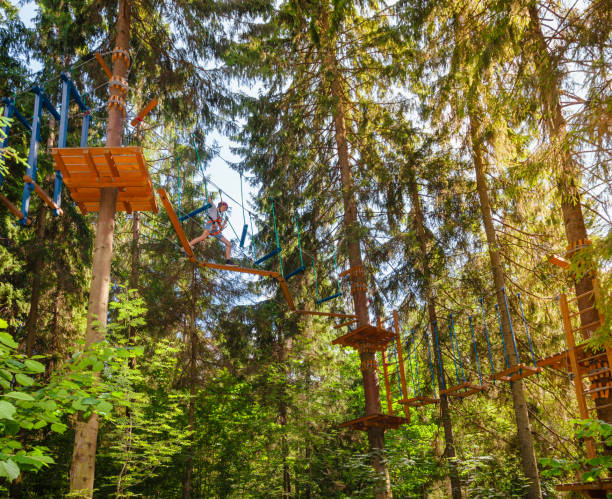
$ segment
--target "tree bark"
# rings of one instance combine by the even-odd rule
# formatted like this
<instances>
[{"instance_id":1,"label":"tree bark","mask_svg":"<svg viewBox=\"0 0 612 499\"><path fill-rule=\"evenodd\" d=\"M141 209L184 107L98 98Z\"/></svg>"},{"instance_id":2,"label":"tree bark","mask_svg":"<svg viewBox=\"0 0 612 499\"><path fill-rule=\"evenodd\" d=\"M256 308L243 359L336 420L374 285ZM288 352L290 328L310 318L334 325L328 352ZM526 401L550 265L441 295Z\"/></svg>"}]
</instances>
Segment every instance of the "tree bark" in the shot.
<instances>
[{"instance_id":1,"label":"tree bark","mask_svg":"<svg viewBox=\"0 0 612 499\"><path fill-rule=\"evenodd\" d=\"M117 188L102 188L94 249L92 276L89 298L86 337L86 347L105 338L111 265L114 234L114 221L117 193ZM92 497L93 494L98 427L98 416L94 414L85 421L77 421L70 478L71 493L80 497ZM129 50L131 5L130 0L119 0L116 30L116 46L126 50ZM123 111L117 106L110 106L108 113L106 146L120 147L122 143L124 118ZM123 58L117 57L113 64L113 76L123 78L127 76L128 64ZM123 97L118 88L110 88L111 96Z\"/></svg>"},{"instance_id":2,"label":"tree bark","mask_svg":"<svg viewBox=\"0 0 612 499\"><path fill-rule=\"evenodd\" d=\"M329 33L329 15L327 5L321 10L321 49L323 53L323 77L327 82L334 101L333 116L335 136L341 180L344 211L344 223L347 253L350 267L361 269L363 264L361 252L361 240L360 229L357 218L357 202L349 155L345 115L346 103L336 56L335 40ZM367 431L372 466L379 479L375 493L376 499L392 498L390 479L385 454L384 428L369 427ZM376 361L375 352L360 352L366 415L381 413L378 373L374 366ZM367 288L365 274L360 272L352 275L351 290L358 327L365 325L370 322L366 292Z\"/></svg>"},{"instance_id":3,"label":"tree bark","mask_svg":"<svg viewBox=\"0 0 612 499\"><path fill-rule=\"evenodd\" d=\"M474 111L470 110L469 119L474 163L479 200L488 249L495 288L497 304L501 320L503 337L507 348L509 362L511 366L518 363L514 350L511 346L514 342L506 309L505 288L505 278L500 256L488 193L487 179L485 175L483 131L479 121L480 116L474 116ZM518 380L510 384L512 394L523 472L530 482L527 497L531 499L541 499L542 495L540 482L525 396L523 381Z\"/></svg>"},{"instance_id":4,"label":"tree bark","mask_svg":"<svg viewBox=\"0 0 612 499\"><path fill-rule=\"evenodd\" d=\"M408 188L413 210L415 229L421 252L421 261L423 276L425 301L427 305L429 320L429 327L432 341L434 337L434 324L437 324L437 317L432 279L427 256L429 252L428 247L429 238L425 228L425 224L417 182L412 169L408 173ZM462 499L461 484L457 467L456 454L448 399L446 395L440 394L440 403L441 419L445 436L445 444L444 457L449 461L450 469L450 480L452 499ZM432 343L436 365L435 371L437 376L439 389L443 386L441 373L445 371L443 359L438 355L438 351Z\"/></svg>"},{"instance_id":5,"label":"tree bark","mask_svg":"<svg viewBox=\"0 0 612 499\"><path fill-rule=\"evenodd\" d=\"M196 367L198 339L197 330L197 297L199 294L196 288L196 268L194 265L192 276L192 284L191 288L192 305L190 325L190 364L189 389L190 397L188 411L188 423L191 443L186 461L185 472L185 477L183 489L183 499L191 499L193 490L193 462L195 451L195 404L197 365Z\"/></svg>"}]
</instances>

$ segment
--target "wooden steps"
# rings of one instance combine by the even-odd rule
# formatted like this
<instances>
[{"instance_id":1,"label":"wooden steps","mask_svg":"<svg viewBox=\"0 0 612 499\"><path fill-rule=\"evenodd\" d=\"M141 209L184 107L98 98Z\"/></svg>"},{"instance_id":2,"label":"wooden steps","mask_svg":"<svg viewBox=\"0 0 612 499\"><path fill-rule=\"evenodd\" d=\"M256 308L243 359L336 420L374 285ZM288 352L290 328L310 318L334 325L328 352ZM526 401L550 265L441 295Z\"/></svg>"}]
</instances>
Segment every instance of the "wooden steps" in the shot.
<instances>
[{"instance_id":1,"label":"wooden steps","mask_svg":"<svg viewBox=\"0 0 612 499\"><path fill-rule=\"evenodd\" d=\"M342 423L338 426L341 428L345 428L349 427L355 430L365 431L370 427L376 427L386 429L396 429L404 424L408 424L409 420L403 417L387 415L380 413L375 413Z\"/></svg>"},{"instance_id":2,"label":"wooden steps","mask_svg":"<svg viewBox=\"0 0 612 499\"><path fill-rule=\"evenodd\" d=\"M384 351L393 340L395 333L382 328L367 324L349 332L346 334L332 341L332 344L348 347L352 347L360 351L368 350L369 351Z\"/></svg>"}]
</instances>

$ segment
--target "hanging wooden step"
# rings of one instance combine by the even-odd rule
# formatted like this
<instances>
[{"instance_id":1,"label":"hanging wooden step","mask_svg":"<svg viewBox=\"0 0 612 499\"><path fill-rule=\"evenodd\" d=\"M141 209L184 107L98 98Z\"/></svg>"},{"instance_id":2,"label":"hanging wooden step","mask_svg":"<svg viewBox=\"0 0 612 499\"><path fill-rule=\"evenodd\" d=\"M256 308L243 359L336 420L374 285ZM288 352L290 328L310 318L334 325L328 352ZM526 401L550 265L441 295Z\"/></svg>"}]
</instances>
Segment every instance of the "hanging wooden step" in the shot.
<instances>
[{"instance_id":1,"label":"hanging wooden step","mask_svg":"<svg viewBox=\"0 0 612 499\"><path fill-rule=\"evenodd\" d=\"M424 396L420 396L411 398L408 399L400 400L400 403L406 405L410 407L420 407L428 405L436 404L440 402L440 398L435 398Z\"/></svg>"},{"instance_id":2,"label":"hanging wooden step","mask_svg":"<svg viewBox=\"0 0 612 499\"><path fill-rule=\"evenodd\" d=\"M464 382L464 383L450 387L446 389L440 390L440 394L455 397L464 398L473 394L482 392L486 390L486 387L483 385L479 385L473 384L469 382Z\"/></svg>"},{"instance_id":3,"label":"hanging wooden step","mask_svg":"<svg viewBox=\"0 0 612 499\"><path fill-rule=\"evenodd\" d=\"M510 367L498 373L496 373L490 376L490 379L504 381L509 382L513 382L541 372L543 368L539 367L536 367L524 364L521 363Z\"/></svg>"},{"instance_id":4,"label":"hanging wooden step","mask_svg":"<svg viewBox=\"0 0 612 499\"><path fill-rule=\"evenodd\" d=\"M389 344L393 341L395 334L391 331L368 324L360 327L332 341L332 344L355 348L359 351L368 351L372 352L385 350Z\"/></svg>"},{"instance_id":5,"label":"hanging wooden step","mask_svg":"<svg viewBox=\"0 0 612 499\"><path fill-rule=\"evenodd\" d=\"M612 491L612 479L605 479L593 482L585 483L579 482L556 485L556 490L559 491L594 492L598 491L599 492Z\"/></svg>"},{"instance_id":6,"label":"hanging wooden step","mask_svg":"<svg viewBox=\"0 0 612 499\"><path fill-rule=\"evenodd\" d=\"M377 427L387 429L395 429L404 424L408 424L409 420L403 417L386 415L387 414L377 413L342 423L338 426L341 428L349 427L355 430L365 431L370 427Z\"/></svg>"},{"instance_id":7,"label":"hanging wooden step","mask_svg":"<svg viewBox=\"0 0 612 499\"><path fill-rule=\"evenodd\" d=\"M153 188L141 147L88 147L84 148L52 148L52 154L55 164L55 169L60 171L72 197L79 207L82 213L99 211L100 195L100 189L106 187L114 187L118 188L116 211L124 211L130 213L136 211L149 211L158 212Z\"/></svg>"}]
</instances>

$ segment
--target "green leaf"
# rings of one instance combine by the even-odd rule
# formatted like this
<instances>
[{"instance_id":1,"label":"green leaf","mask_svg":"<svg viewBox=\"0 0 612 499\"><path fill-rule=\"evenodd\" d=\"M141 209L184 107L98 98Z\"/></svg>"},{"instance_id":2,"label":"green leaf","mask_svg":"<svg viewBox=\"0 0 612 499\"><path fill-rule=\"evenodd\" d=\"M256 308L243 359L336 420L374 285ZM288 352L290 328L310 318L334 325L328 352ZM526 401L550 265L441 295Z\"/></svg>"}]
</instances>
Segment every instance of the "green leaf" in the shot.
<instances>
[{"instance_id":1,"label":"green leaf","mask_svg":"<svg viewBox=\"0 0 612 499\"><path fill-rule=\"evenodd\" d=\"M41 363L34 360L28 359L24 361L25 367L32 372L37 373L41 373L45 372L45 366Z\"/></svg>"},{"instance_id":2,"label":"green leaf","mask_svg":"<svg viewBox=\"0 0 612 499\"><path fill-rule=\"evenodd\" d=\"M81 399L80 402L82 405L94 405L97 403L97 399L91 397L88 397Z\"/></svg>"},{"instance_id":3,"label":"green leaf","mask_svg":"<svg viewBox=\"0 0 612 499\"><path fill-rule=\"evenodd\" d=\"M17 373L15 376L16 381L21 385L24 386L31 386L36 382L32 378L26 375L21 373Z\"/></svg>"},{"instance_id":4,"label":"green leaf","mask_svg":"<svg viewBox=\"0 0 612 499\"><path fill-rule=\"evenodd\" d=\"M0 329L6 329L8 327L8 323L5 320L1 319L0 320Z\"/></svg>"},{"instance_id":5,"label":"green leaf","mask_svg":"<svg viewBox=\"0 0 612 499\"><path fill-rule=\"evenodd\" d=\"M28 430L33 428L34 426L34 425L31 421L27 420L21 420L20 422L19 420L19 425L23 428Z\"/></svg>"},{"instance_id":6,"label":"green leaf","mask_svg":"<svg viewBox=\"0 0 612 499\"><path fill-rule=\"evenodd\" d=\"M106 401L102 400L96 406L96 412L109 413L111 412L113 408L112 404Z\"/></svg>"},{"instance_id":7,"label":"green leaf","mask_svg":"<svg viewBox=\"0 0 612 499\"><path fill-rule=\"evenodd\" d=\"M63 434L66 431L67 427L65 424L61 423L55 423L51 425L51 430L57 433Z\"/></svg>"},{"instance_id":8,"label":"green leaf","mask_svg":"<svg viewBox=\"0 0 612 499\"><path fill-rule=\"evenodd\" d=\"M36 399L27 393L21 392L12 391L4 395L6 397L13 398L18 400L29 401L33 401Z\"/></svg>"},{"instance_id":9,"label":"green leaf","mask_svg":"<svg viewBox=\"0 0 612 499\"><path fill-rule=\"evenodd\" d=\"M55 411L57 408L57 404L52 400L50 400L46 399L48 400L43 400L38 402L38 406L47 411Z\"/></svg>"},{"instance_id":10,"label":"green leaf","mask_svg":"<svg viewBox=\"0 0 612 499\"><path fill-rule=\"evenodd\" d=\"M16 463L9 459L5 461L0 461L0 476L6 477L11 481L15 480L20 474L20 470Z\"/></svg>"},{"instance_id":11,"label":"green leaf","mask_svg":"<svg viewBox=\"0 0 612 499\"><path fill-rule=\"evenodd\" d=\"M14 415L16 411L16 407L8 401L2 401L4 400L0 401L0 419L4 419L13 420L13 415Z\"/></svg>"},{"instance_id":12,"label":"green leaf","mask_svg":"<svg viewBox=\"0 0 612 499\"><path fill-rule=\"evenodd\" d=\"M0 342L7 346L11 348L17 348L18 344L16 343L11 335L5 332L0 332Z\"/></svg>"},{"instance_id":13,"label":"green leaf","mask_svg":"<svg viewBox=\"0 0 612 499\"><path fill-rule=\"evenodd\" d=\"M98 361L93 364L92 369L95 372L101 372L104 367L104 362L100 361Z\"/></svg>"}]
</instances>

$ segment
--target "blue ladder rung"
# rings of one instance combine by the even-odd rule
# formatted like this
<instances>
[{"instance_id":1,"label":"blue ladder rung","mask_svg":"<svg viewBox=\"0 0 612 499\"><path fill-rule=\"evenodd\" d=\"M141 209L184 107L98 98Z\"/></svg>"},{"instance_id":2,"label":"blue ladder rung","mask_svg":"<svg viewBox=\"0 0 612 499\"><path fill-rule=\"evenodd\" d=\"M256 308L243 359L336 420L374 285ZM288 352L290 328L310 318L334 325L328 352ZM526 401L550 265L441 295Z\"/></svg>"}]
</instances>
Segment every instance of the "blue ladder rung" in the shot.
<instances>
[{"instance_id":1,"label":"blue ladder rung","mask_svg":"<svg viewBox=\"0 0 612 499\"><path fill-rule=\"evenodd\" d=\"M290 279L292 277L296 275L305 271L306 269L307 268L303 265L302 265L295 270L284 276L284 278L286 281Z\"/></svg>"},{"instance_id":2,"label":"blue ladder rung","mask_svg":"<svg viewBox=\"0 0 612 499\"><path fill-rule=\"evenodd\" d=\"M333 295L326 297L316 301L317 306L318 305L331 300L339 297L343 295L341 294L343 293L339 292Z\"/></svg>"},{"instance_id":3,"label":"blue ladder rung","mask_svg":"<svg viewBox=\"0 0 612 499\"><path fill-rule=\"evenodd\" d=\"M278 247L274 249L274 250L260 258L253 263L256 265L258 265L267 260L273 257L279 253L280 253L281 249L282 248Z\"/></svg>"},{"instance_id":4,"label":"blue ladder rung","mask_svg":"<svg viewBox=\"0 0 612 499\"><path fill-rule=\"evenodd\" d=\"M193 211L179 217L179 221L182 222L190 218L192 218L201 213L207 210L213 206L209 203L206 203L201 207L194 210Z\"/></svg>"},{"instance_id":5,"label":"blue ladder rung","mask_svg":"<svg viewBox=\"0 0 612 499\"><path fill-rule=\"evenodd\" d=\"M240 241L240 248L243 248L246 238L248 229L248 225L246 223L243 227L243 229Z\"/></svg>"}]
</instances>

